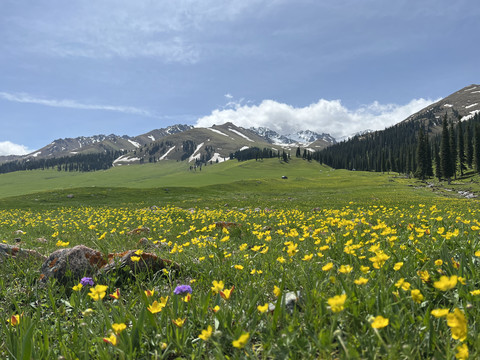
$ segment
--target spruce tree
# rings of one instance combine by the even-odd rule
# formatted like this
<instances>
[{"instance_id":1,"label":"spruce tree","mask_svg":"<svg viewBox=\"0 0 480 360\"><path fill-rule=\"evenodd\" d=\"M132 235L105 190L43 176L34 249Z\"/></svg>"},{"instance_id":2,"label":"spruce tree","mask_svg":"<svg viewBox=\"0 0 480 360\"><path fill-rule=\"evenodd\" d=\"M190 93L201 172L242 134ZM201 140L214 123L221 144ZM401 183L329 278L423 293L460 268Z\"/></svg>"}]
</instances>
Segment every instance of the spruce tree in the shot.
<instances>
[{"instance_id":1,"label":"spruce tree","mask_svg":"<svg viewBox=\"0 0 480 360\"><path fill-rule=\"evenodd\" d=\"M453 174L451 175L455 177L456 180L457 159L457 148L455 132L453 122L450 122L449 130L450 146L450 152L452 167Z\"/></svg>"},{"instance_id":2,"label":"spruce tree","mask_svg":"<svg viewBox=\"0 0 480 360\"><path fill-rule=\"evenodd\" d=\"M473 127L471 124L467 123L466 128L467 126L466 133L466 140L465 138L466 146L466 163L469 168L472 168L473 162L473 155L474 151L473 140Z\"/></svg>"},{"instance_id":3,"label":"spruce tree","mask_svg":"<svg viewBox=\"0 0 480 360\"><path fill-rule=\"evenodd\" d=\"M419 130L418 142L417 147L416 157L417 161L417 167L414 176L423 180L427 177L427 144L422 126Z\"/></svg>"},{"instance_id":4,"label":"spruce tree","mask_svg":"<svg viewBox=\"0 0 480 360\"><path fill-rule=\"evenodd\" d=\"M442 133L440 154L441 172L443 178L447 179L447 180L450 185L451 178L454 174L454 170L452 162L452 158L450 148L450 138L449 134L447 118L446 113L443 122Z\"/></svg>"},{"instance_id":5,"label":"spruce tree","mask_svg":"<svg viewBox=\"0 0 480 360\"><path fill-rule=\"evenodd\" d=\"M457 153L458 167L460 171L461 176L463 176L464 172L465 169L466 171L465 160L465 159L464 136L462 124L460 120L458 122L457 129L458 133L457 142Z\"/></svg>"},{"instance_id":6,"label":"spruce tree","mask_svg":"<svg viewBox=\"0 0 480 360\"><path fill-rule=\"evenodd\" d=\"M478 173L480 173L480 124L475 124L474 133L474 137L473 141L474 145L474 154L473 158L474 162L475 170Z\"/></svg>"}]
</instances>

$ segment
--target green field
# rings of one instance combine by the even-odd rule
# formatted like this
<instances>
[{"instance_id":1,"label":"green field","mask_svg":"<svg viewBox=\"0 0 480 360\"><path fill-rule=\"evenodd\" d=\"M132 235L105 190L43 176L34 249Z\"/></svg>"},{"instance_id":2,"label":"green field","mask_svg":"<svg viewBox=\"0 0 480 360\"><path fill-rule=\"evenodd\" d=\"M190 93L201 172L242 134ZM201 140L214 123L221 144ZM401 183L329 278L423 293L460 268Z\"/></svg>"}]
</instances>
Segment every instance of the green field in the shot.
<instances>
[{"instance_id":1,"label":"green field","mask_svg":"<svg viewBox=\"0 0 480 360\"><path fill-rule=\"evenodd\" d=\"M77 287L79 278L63 283L50 281L43 285L39 282L41 262L8 259L0 263L0 357L11 359L244 359L427 359L479 358L480 244L480 207L476 199L464 199L457 192L461 190L478 191L477 176L458 180L449 185L430 180L430 184L397 175L336 170L295 158L287 164L271 158L262 162L229 162L207 166L193 173L181 162L125 166L95 173L71 173L41 170L0 175L0 239L5 244L36 250L43 255L82 244L107 254L136 248L179 263L181 272L138 273L134 267L128 274L116 272L94 277L95 284L107 286L104 296L92 297L95 287ZM191 285L191 299L173 293L177 285ZM295 306L288 308L285 303L287 294L296 294ZM216 222L234 222L233 229L217 228ZM149 228L147 234L127 235L137 228ZM118 288L119 299L110 298ZM138 244L144 235L148 243Z\"/></svg>"}]
</instances>

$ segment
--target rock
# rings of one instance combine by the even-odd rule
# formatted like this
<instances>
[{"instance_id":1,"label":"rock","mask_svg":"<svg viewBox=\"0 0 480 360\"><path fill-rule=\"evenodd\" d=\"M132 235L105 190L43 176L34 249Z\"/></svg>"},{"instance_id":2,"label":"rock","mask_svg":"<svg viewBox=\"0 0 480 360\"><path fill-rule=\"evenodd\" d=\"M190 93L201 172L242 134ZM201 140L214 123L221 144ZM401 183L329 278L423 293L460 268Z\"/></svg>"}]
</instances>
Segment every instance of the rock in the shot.
<instances>
[{"instance_id":1,"label":"rock","mask_svg":"<svg viewBox=\"0 0 480 360\"><path fill-rule=\"evenodd\" d=\"M150 231L151 230L147 227L138 227L128 232L127 235L137 235L143 233L149 233Z\"/></svg>"},{"instance_id":2,"label":"rock","mask_svg":"<svg viewBox=\"0 0 480 360\"><path fill-rule=\"evenodd\" d=\"M22 260L35 259L45 261L46 257L34 250L23 249L17 246L13 246L5 244L0 244L0 263L6 258L17 260Z\"/></svg>"},{"instance_id":3,"label":"rock","mask_svg":"<svg viewBox=\"0 0 480 360\"><path fill-rule=\"evenodd\" d=\"M301 310L300 303L301 298L300 295L300 291L296 291L296 292L291 291L286 293L285 294L282 303L286 311L290 314L292 314L295 309ZM275 309L275 304L271 303L269 303L268 311L272 313Z\"/></svg>"},{"instance_id":4,"label":"rock","mask_svg":"<svg viewBox=\"0 0 480 360\"><path fill-rule=\"evenodd\" d=\"M98 276L110 273L110 272L128 267L136 272L156 272L166 268L171 269L179 270L180 266L170 260L162 259L152 253L145 253L137 254L138 250L131 250L120 253L112 253L105 256L100 252L82 245L79 245L72 248L66 249L61 249L54 252L45 260L41 268L41 272L40 279L44 281L51 277L57 279L60 283L65 284L72 280L78 280L83 277L89 277ZM138 261L132 260L132 257L140 257Z\"/></svg>"},{"instance_id":5,"label":"rock","mask_svg":"<svg viewBox=\"0 0 480 360\"><path fill-rule=\"evenodd\" d=\"M36 241L42 243L47 243L48 241L48 240L42 237L41 238L37 238Z\"/></svg>"},{"instance_id":6,"label":"rock","mask_svg":"<svg viewBox=\"0 0 480 360\"><path fill-rule=\"evenodd\" d=\"M99 274L107 274L112 271L122 269L128 267L137 272L141 272L150 271L154 273L164 269L168 269L172 268L175 270L180 270L180 266L172 261L171 260L163 259L152 253L142 253L137 255L138 250L131 250L121 253L108 254L108 264L107 264L99 270ZM141 259L137 261L131 259L138 257Z\"/></svg>"},{"instance_id":7,"label":"rock","mask_svg":"<svg viewBox=\"0 0 480 360\"><path fill-rule=\"evenodd\" d=\"M216 228L228 228L226 229L239 227L242 225L238 223L230 222L221 221L219 222L215 222Z\"/></svg>"},{"instance_id":8,"label":"rock","mask_svg":"<svg viewBox=\"0 0 480 360\"><path fill-rule=\"evenodd\" d=\"M22 230L16 230L12 233L15 235L22 235L26 233Z\"/></svg>"},{"instance_id":9,"label":"rock","mask_svg":"<svg viewBox=\"0 0 480 360\"><path fill-rule=\"evenodd\" d=\"M15 242L19 243L20 241L21 243L21 238L15 238L15 240L14 238Z\"/></svg>"},{"instance_id":10,"label":"rock","mask_svg":"<svg viewBox=\"0 0 480 360\"><path fill-rule=\"evenodd\" d=\"M97 270L108 263L101 252L94 250L83 245L79 245L72 248L61 249L53 252L45 261L42 265L40 279L44 281L51 277L55 278L62 283L65 283L72 279L79 279L85 276L92 276L98 271Z\"/></svg>"},{"instance_id":11,"label":"rock","mask_svg":"<svg viewBox=\"0 0 480 360\"><path fill-rule=\"evenodd\" d=\"M73 194L69 194L68 193L67 198L71 198L69 199L74 198L74 195Z\"/></svg>"}]
</instances>

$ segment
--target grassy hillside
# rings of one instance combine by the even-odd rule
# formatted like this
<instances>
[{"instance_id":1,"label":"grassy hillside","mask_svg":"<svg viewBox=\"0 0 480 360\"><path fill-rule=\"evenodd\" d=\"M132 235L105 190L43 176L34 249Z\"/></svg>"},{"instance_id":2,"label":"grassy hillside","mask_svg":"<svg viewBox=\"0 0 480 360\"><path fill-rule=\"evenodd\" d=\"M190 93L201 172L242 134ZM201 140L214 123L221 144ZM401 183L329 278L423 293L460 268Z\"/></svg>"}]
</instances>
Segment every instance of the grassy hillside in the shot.
<instances>
[{"instance_id":1,"label":"grassy hillside","mask_svg":"<svg viewBox=\"0 0 480 360\"><path fill-rule=\"evenodd\" d=\"M379 204L387 204L440 199L445 195L454 196L456 191L445 192L433 191L424 184L387 174L338 170L333 170L314 162L309 162L299 159L293 159L288 163L281 162L277 159L270 159L259 162L253 160L244 162L230 161L221 164L209 165L197 171L190 171L187 163L167 161L153 164L122 166L103 171L89 173L63 172L48 170L9 173L0 175L0 207L68 206L101 205L116 206L128 204L140 204L144 206L159 205L169 203L185 207L190 206L222 206L226 204L239 207L248 205L278 207L284 208L291 206L306 208L346 204L352 201L361 202L375 202ZM457 184L451 186L465 189L466 185ZM468 188L478 185L468 183ZM281 179L283 175L288 176L287 180ZM67 196L73 193L73 198Z\"/></svg>"}]
</instances>

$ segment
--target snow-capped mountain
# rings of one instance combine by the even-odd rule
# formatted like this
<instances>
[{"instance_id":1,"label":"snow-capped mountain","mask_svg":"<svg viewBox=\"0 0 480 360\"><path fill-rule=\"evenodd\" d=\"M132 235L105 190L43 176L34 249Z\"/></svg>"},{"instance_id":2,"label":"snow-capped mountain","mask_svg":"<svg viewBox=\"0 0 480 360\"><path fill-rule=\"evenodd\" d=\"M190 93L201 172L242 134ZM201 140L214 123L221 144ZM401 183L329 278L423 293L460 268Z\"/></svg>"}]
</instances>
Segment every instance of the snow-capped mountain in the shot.
<instances>
[{"instance_id":1,"label":"snow-capped mountain","mask_svg":"<svg viewBox=\"0 0 480 360\"><path fill-rule=\"evenodd\" d=\"M319 134L313 131L307 130L302 130L292 134L284 135L279 134L276 132L267 128L263 127L256 128L252 127L251 130L267 140L268 142L279 145L294 145L307 146L319 140L327 144L333 144L337 142L331 135L323 133Z\"/></svg>"}]
</instances>

